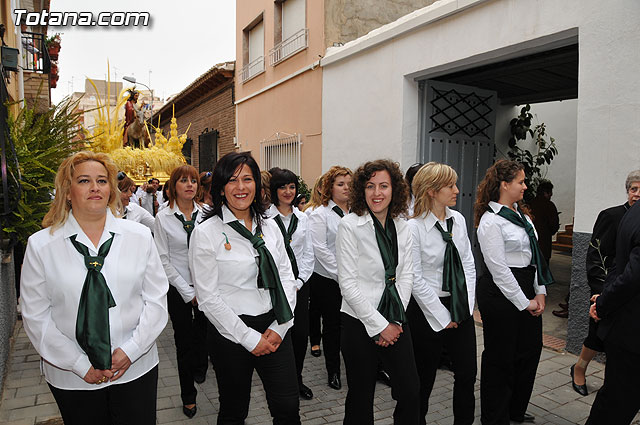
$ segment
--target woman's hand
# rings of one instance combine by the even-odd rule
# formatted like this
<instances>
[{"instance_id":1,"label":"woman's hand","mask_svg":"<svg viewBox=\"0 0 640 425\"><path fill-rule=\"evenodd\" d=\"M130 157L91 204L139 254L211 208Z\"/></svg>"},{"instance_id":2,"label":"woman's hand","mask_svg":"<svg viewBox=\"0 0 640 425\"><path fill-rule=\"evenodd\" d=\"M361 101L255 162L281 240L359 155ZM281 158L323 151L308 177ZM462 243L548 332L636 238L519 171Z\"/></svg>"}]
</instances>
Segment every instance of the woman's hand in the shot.
<instances>
[{"instance_id":1,"label":"woman's hand","mask_svg":"<svg viewBox=\"0 0 640 425\"><path fill-rule=\"evenodd\" d=\"M376 343L381 346L386 347L395 343L398 339L403 331L401 326L394 323L389 323L389 325L380 333L378 341Z\"/></svg>"},{"instance_id":2,"label":"woman's hand","mask_svg":"<svg viewBox=\"0 0 640 425\"><path fill-rule=\"evenodd\" d=\"M100 384L109 381L114 374L109 370L96 370L92 365L84 377L84 381L90 384Z\"/></svg>"},{"instance_id":3,"label":"woman's hand","mask_svg":"<svg viewBox=\"0 0 640 425\"><path fill-rule=\"evenodd\" d=\"M529 305L526 309L531 315L536 316L536 312L539 308L539 305L536 298L534 296L534 299L530 301Z\"/></svg>"},{"instance_id":4,"label":"woman's hand","mask_svg":"<svg viewBox=\"0 0 640 425\"><path fill-rule=\"evenodd\" d=\"M454 329L458 327L458 324L456 322L452 321L443 329Z\"/></svg>"},{"instance_id":5,"label":"woman's hand","mask_svg":"<svg viewBox=\"0 0 640 425\"><path fill-rule=\"evenodd\" d=\"M276 351L279 347L282 342L282 339L279 334L271 329L267 329L263 334L263 336L267 341L273 345L274 349L273 351Z\"/></svg>"},{"instance_id":6,"label":"woman's hand","mask_svg":"<svg viewBox=\"0 0 640 425\"><path fill-rule=\"evenodd\" d=\"M194 298L190 301L193 306L197 306L198 304L196 297L194 295Z\"/></svg>"},{"instance_id":7,"label":"woman's hand","mask_svg":"<svg viewBox=\"0 0 640 425\"><path fill-rule=\"evenodd\" d=\"M589 310L589 314L591 318L592 318L597 322L601 320L598 316L597 314L596 305L596 301L600 294L596 294L592 296L590 300L592 304L591 305Z\"/></svg>"},{"instance_id":8,"label":"woman's hand","mask_svg":"<svg viewBox=\"0 0 640 425\"><path fill-rule=\"evenodd\" d=\"M272 353L272 352L276 351L276 348L263 336L265 335L261 335L261 337L257 345L251 352L252 354L256 356L260 356Z\"/></svg>"},{"instance_id":9,"label":"woman's hand","mask_svg":"<svg viewBox=\"0 0 640 425\"><path fill-rule=\"evenodd\" d=\"M534 297L534 300L536 300L538 304L538 309L536 310L537 316L540 316L544 312L546 303L546 295L544 294L539 294Z\"/></svg>"},{"instance_id":10,"label":"woman's hand","mask_svg":"<svg viewBox=\"0 0 640 425\"><path fill-rule=\"evenodd\" d=\"M117 348L112 355L112 367L111 371L112 375L111 382L115 381L118 379L127 371L131 364L131 362L129 358L123 350L119 348Z\"/></svg>"}]
</instances>

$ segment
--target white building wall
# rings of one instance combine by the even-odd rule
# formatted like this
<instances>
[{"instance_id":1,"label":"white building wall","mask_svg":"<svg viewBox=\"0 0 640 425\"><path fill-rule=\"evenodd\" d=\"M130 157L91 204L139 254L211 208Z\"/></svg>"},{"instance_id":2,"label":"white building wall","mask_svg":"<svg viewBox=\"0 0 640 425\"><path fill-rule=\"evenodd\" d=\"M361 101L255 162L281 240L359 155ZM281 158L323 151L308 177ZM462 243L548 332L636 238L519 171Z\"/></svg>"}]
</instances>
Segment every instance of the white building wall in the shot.
<instances>
[{"instance_id":1,"label":"white building wall","mask_svg":"<svg viewBox=\"0 0 640 425\"><path fill-rule=\"evenodd\" d=\"M636 75L640 62L640 6L636 0L619 0L608 2L593 0L541 0L533 1L511 0L442 0L338 48L330 48L323 60L323 171L336 163L352 167L368 159L386 157L400 161L404 169L416 160L418 101L417 77L438 75L568 44L579 39L579 102L577 106L577 126L575 216L575 231L589 232L602 205L614 205L620 202L619 185L629 170L640 166L640 143L637 136L637 124L640 120L640 80Z\"/></svg>"}]
</instances>

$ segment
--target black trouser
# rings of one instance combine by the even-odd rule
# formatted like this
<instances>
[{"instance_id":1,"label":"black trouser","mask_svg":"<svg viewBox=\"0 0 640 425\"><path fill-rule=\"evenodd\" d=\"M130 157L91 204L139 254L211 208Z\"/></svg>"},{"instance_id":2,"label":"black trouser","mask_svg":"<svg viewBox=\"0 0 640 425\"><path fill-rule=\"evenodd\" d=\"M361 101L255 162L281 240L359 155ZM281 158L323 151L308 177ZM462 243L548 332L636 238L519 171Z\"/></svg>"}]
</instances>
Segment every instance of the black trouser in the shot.
<instances>
[{"instance_id":1,"label":"black trouser","mask_svg":"<svg viewBox=\"0 0 640 425\"><path fill-rule=\"evenodd\" d=\"M461 322L456 329L447 329L436 332L432 329L419 306L412 297L407 309L407 315L412 331L413 348L415 355L417 368L420 379L420 423L423 425L427 423L425 417L428 412L429 400L440 362L443 349L446 349L451 360L451 366L454 373L453 404L454 424L472 424L474 420L475 401L474 388L477 372L477 363L475 329L473 317ZM450 308L450 297L440 298L445 307Z\"/></svg>"},{"instance_id":2,"label":"black trouser","mask_svg":"<svg viewBox=\"0 0 640 425\"><path fill-rule=\"evenodd\" d=\"M156 425L156 408L158 367L156 366L142 376L130 382L119 384L117 380L113 385L94 390L66 390L57 388L49 384L50 389L56 401L65 425L85 425L89 423L93 425Z\"/></svg>"},{"instance_id":3,"label":"black trouser","mask_svg":"<svg viewBox=\"0 0 640 425\"><path fill-rule=\"evenodd\" d=\"M478 280L477 291L477 300L483 323L484 349L482 356L481 373L481 423L486 424L509 424L509 420L522 420L529 402L533 388L537 368L542 348L542 318L532 316L527 310L519 311L510 301L505 298L488 273ZM511 269L525 295L531 300L535 296L533 285L535 270L532 266L520 269L516 268Z\"/></svg>"},{"instance_id":4,"label":"black trouser","mask_svg":"<svg viewBox=\"0 0 640 425\"><path fill-rule=\"evenodd\" d=\"M374 423L373 404L378 366L380 361L391 378L392 396L397 402L394 414L394 425L417 425L419 418L419 384L411 340L411 334L408 323L403 326L403 332L396 343L388 347L379 347L367 333L363 324L358 320L342 312L341 319L342 328L341 339L341 347L345 364L348 387L348 391L346 399L344 425L365 425Z\"/></svg>"},{"instance_id":5,"label":"black trouser","mask_svg":"<svg viewBox=\"0 0 640 425\"><path fill-rule=\"evenodd\" d=\"M309 307L309 337L311 346L320 345L321 337L321 315L318 301L314 298L313 294L319 290L317 287L319 285L318 280L319 275L314 272L306 284L310 286Z\"/></svg>"},{"instance_id":6,"label":"black trouser","mask_svg":"<svg viewBox=\"0 0 640 425\"><path fill-rule=\"evenodd\" d=\"M170 316L174 332L174 339L176 348L178 372L181 390L181 397L183 405L195 404L197 392L194 383L194 375L206 375L208 363L207 354L207 319L203 312L189 302L185 303L176 288L170 284L167 296L168 311Z\"/></svg>"},{"instance_id":7,"label":"black trouser","mask_svg":"<svg viewBox=\"0 0 640 425\"><path fill-rule=\"evenodd\" d=\"M297 292L297 300L294 315L294 325L291 330L291 334L294 354L295 358L297 376L299 384L302 384L302 373L307 346L309 331L309 297L310 287L309 283L305 283Z\"/></svg>"},{"instance_id":8,"label":"black trouser","mask_svg":"<svg viewBox=\"0 0 640 425\"><path fill-rule=\"evenodd\" d=\"M340 375L340 311L342 299L338 282L315 273L312 276L313 282L311 289L311 297L320 312L322 319L322 335L326 368L329 375L336 374Z\"/></svg>"},{"instance_id":9,"label":"black trouser","mask_svg":"<svg viewBox=\"0 0 640 425\"><path fill-rule=\"evenodd\" d=\"M299 393L296 376L295 362L290 332L286 335L276 352L261 356L254 356L241 345L232 342L221 335L213 325L209 324L209 345L214 361L213 366L216 373L219 395L219 411L217 421L217 425L242 425L248 414L253 371L256 370L262 381L268 405L274 425L300 425L299 410ZM245 324L261 333L265 331L275 318L273 311L259 316L239 316Z\"/></svg>"},{"instance_id":10,"label":"black trouser","mask_svg":"<svg viewBox=\"0 0 640 425\"><path fill-rule=\"evenodd\" d=\"M606 361L604 382L596 396L586 425L598 425L602 424L615 425L629 425L640 409L640 386L638 386L638 380L640 376L640 354L632 352L616 344L611 343L605 340ZM637 338L639 335L634 335L629 338ZM624 326L623 322L615 325Z\"/></svg>"}]
</instances>

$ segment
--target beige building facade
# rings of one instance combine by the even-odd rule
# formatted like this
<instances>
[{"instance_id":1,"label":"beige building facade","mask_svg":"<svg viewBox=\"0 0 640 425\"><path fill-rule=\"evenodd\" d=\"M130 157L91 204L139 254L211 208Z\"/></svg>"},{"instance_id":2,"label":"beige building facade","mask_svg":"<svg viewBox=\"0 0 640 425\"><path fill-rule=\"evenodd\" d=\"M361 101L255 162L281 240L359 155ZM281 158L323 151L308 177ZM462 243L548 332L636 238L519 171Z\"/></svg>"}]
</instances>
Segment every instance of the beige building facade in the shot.
<instances>
[{"instance_id":1,"label":"beige building facade","mask_svg":"<svg viewBox=\"0 0 640 425\"><path fill-rule=\"evenodd\" d=\"M404 15L434 2L434 0L254 0L236 2L236 76L235 80L237 129L236 143L240 151L251 151L263 170L277 166L290 169L301 176L308 184L312 184L323 168L322 157L322 70L319 65L327 47L348 42ZM339 143L350 143L346 140Z\"/></svg>"}]
</instances>

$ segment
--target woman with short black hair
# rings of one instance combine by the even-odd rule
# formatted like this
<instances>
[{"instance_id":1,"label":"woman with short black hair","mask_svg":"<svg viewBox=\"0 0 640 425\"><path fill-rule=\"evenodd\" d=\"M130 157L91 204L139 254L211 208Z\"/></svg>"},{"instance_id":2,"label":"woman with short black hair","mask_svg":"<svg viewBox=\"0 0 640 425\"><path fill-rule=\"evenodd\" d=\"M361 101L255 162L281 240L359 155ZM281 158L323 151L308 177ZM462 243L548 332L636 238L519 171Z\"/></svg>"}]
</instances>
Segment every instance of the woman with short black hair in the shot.
<instances>
[{"instance_id":1,"label":"woman with short black hair","mask_svg":"<svg viewBox=\"0 0 640 425\"><path fill-rule=\"evenodd\" d=\"M209 349L212 356L220 397L218 424L242 424L248 415L253 370L257 371L263 383L270 412L275 424L300 424L298 389L294 356L289 329L293 324L293 312L295 304L295 284L290 262L287 256L282 236L275 222L265 219L264 204L260 200L261 188L260 169L250 153L232 153L223 156L214 167L211 193L213 206L193 234L189 254L190 264L199 306L209 320Z\"/></svg>"}]
</instances>

